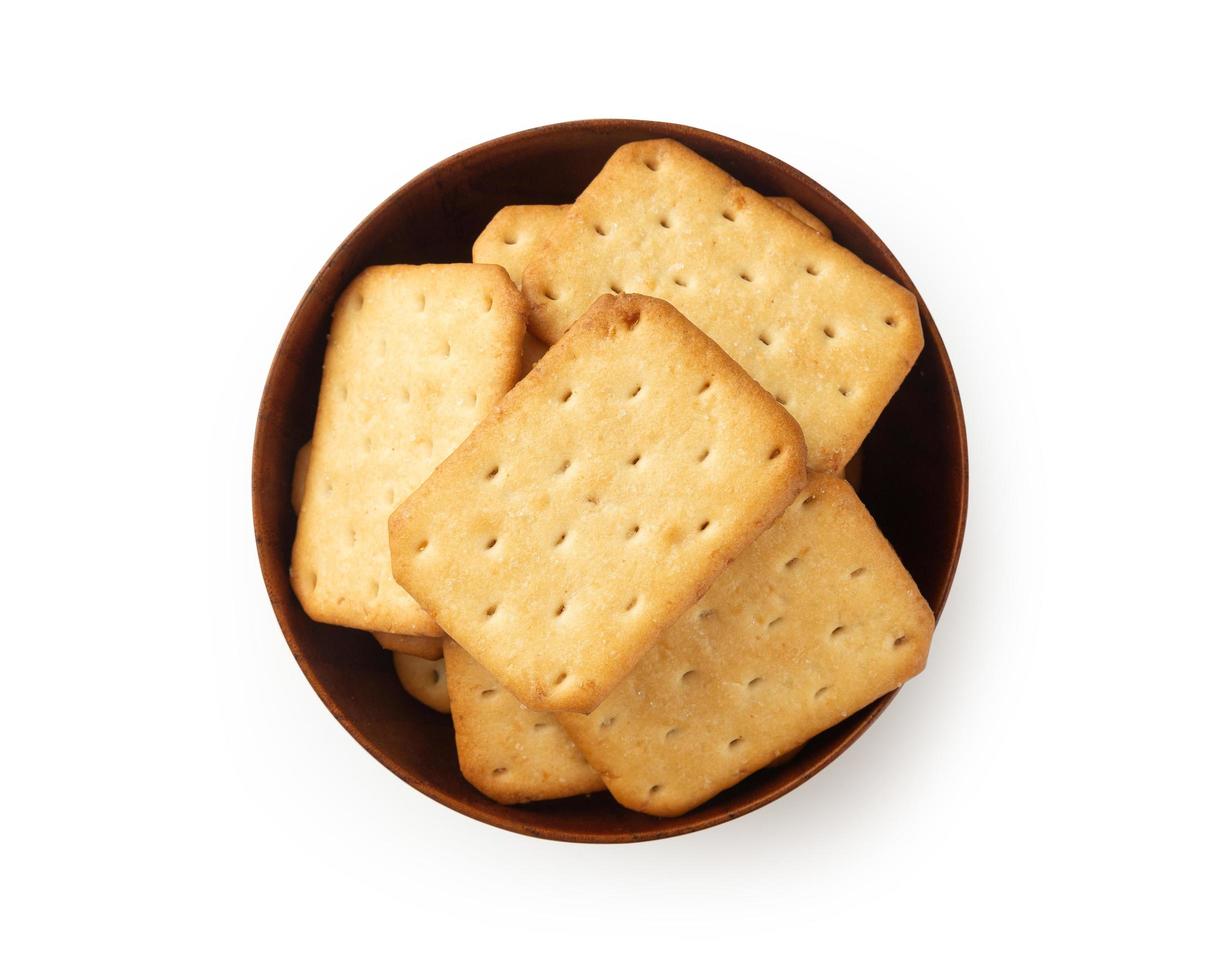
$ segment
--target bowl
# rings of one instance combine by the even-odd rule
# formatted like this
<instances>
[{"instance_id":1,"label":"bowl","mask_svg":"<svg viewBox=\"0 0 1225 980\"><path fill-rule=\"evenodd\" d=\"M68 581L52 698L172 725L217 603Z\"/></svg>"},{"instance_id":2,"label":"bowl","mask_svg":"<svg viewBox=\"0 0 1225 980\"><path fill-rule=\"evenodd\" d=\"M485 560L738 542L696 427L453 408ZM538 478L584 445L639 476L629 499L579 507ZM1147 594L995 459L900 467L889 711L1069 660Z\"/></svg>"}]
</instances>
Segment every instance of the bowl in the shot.
<instances>
[{"instance_id":1,"label":"bowl","mask_svg":"<svg viewBox=\"0 0 1225 980\"><path fill-rule=\"evenodd\" d=\"M489 801L463 779L458 767L450 719L416 702L400 688L389 654L367 633L312 622L304 613L290 587L289 560L296 525L289 493L295 453L311 436L332 307L343 289L365 267L379 263L470 262L470 245L497 209L512 203L572 202L620 144L660 136L679 140L761 193L791 197L830 225L835 240L919 295L914 285L890 251L855 213L813 180L768 154L726 137L677 124L626 120L596 120L562 123L504 136L449 157L407 183L374 210L330 256L293 313L273 360L259 410L253 453L253 511L257 550L271 603L293 655L324 704L365 749L406 783L459 813L517 833L574 842L633 842L700 830L745 814L789 792L833 761L873 723L898 692L888 694L810 741L786 764L763 770L681 817L658 818L622 809L607 793L514 807ZM926 347L864 445L861 496L938 616L951 586L964 532L968 486L966 434L954 373L931 315L919 297Z\"/></svg>"}]
</instances>

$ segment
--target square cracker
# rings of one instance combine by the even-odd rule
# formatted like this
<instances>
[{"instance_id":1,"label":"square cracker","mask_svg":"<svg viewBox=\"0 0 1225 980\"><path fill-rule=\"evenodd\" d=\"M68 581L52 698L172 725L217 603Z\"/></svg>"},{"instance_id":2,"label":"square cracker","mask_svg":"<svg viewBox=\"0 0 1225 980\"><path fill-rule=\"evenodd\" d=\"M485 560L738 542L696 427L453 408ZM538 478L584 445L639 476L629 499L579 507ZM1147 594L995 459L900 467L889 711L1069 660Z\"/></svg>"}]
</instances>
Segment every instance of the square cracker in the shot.
<instances>
[{"instance_id":1,"label":"square cracker","mask_svg":"<svg viewBox=\"0 0 1225 980\"><path fill-rule=\"evenodd\" d=\"M394 669L403 689L417 700L440 713L450 714L451 710L445 661L441 659L431 660L401 652L393 652ZM444 641L438 638L440 648Z\"/></svg>"},{"instance_id":2,"label":"square cracker","mask_svg":"<svg viewBox=\"0 0 1225 980\"><path fill-rule=\"evenodd\" d=\"M605 787L597 773L591 768L553 715L524 707L461 647L448 637L444 645L448 688L460 768L466 779L485 795L506 805L603 791Z\"/></svg>"},{"instance_id":3,"label":"square cracker","mask_svg":"<svg viewBox=\"0 0 1225 980\"><path fill-rule=\"evenodd\" d=\"M403 655L428 660L440 660L442 656L442 638L438 636L414 635L405 635L377 632L370 633L381 647L398 655ZM296 514L300 512L305 489L306 475L309 468L312 444L309 440L300 449L296 457L292 480L291 505ZM401 673L401 681L405 677Z\"/></svg>"},{"instance_id":4,"label":"square cracker","mask_svg":"<svg viewBox=\"0 0 1225 980\"><path fill-rule=\"evenodd\" d=\"M597 295L611 291L644 293L666 299L718 343L797 418L805 435L811 468L835 472L845 466L918 356L924 342L916 301L910 292L680 144L668 139L627 144L618 149L538 250L523 274L523 289L529 303L529 328L546 342L554 342Z\"/></svg>"},{"instance_id":5,"label":"square cracker","mask_svg":"<svg viewBox=\"0 0 1225 980\"><path fill-rule=\"evenodd\" d=\"M538 710L590 711L671 622L703 594L720 571L785 508L805 479L803 438L793 418L706 336L666 303L642 296L601 297L461 445L390 518L393 574L441 626L523 703Z\"/></svg>"},{"instance_id":6,"label":"square cracker","mask_svg":"<svg viewBox=\"0 0 1225 980\"><path fill-rule=\"evenodd\" d=\"M512 281L517 284L521 283L524 268L528 261L564 215L569 205L536 204L507 206L498 211L474 242L472 248L472 262L497 264L505 268Z\"/></svg>"},{"instance_id":7,"label":"square cracker","mask_svg":"<svg viewBox=\"0 0 1225 980\"><path fill-rule=\"evenodd\" d=\"M376 266L361 273L338 299L329 338L308 469L291 564L291 582L307 614L319 621L385 633L438 635L439 627L392 578L386 521L395 505L415 490L513 384L519 370L524 324L523 300L501 267L470 265Z\"/></svg>"},{"instance_id":8,"label":"square cracker","mask_svg":"<svg viewBox=\"0 0 1225 980\"><path fill-rule=\"evenodd\" d=\"M848 484L833 476L817 474L778 521L736 559L703 599L671 628L594 713L558 715L562 723L618 801L632 809L662 816L684 813L901 684L924 668L934 623L932 614L904 567Z\"/></svg>"},{"instance_id":9,"label":"square cracker","mask_svg":"<svg viewBox=\"0 0 1225 980\"><path fill-rule=\"evenodd\" d=\"M534 204L505 206L497 213L473 243L472 262L502 265L516 285L522 284L523 272L538 248L560 222L569 205ZM827 225L792 199L785 197L769 197L770 201L827 238L832 237Z\"/></svg>"},{"instance_id":10,"label":"square cracker","mask_svg":"<svg viewBox=\"0 0 1225 980\"><path fill-rule=\"evenodd\" d=\"M442 636L424 635L404 635L374 631L372 634L382 648L397 654L432 661L442 660ZM295 513L300 512L305 491L306 477L309 468L312 444L309 440L300 449L295 459L291 489L291 504ZM521 368L520 374L526 374L542 356L546 348L534 336L524 333ZM445 695L445 677L442 688ZM432 683L436 687L438 683L435 679ZM405 675L401 674L402 681Z\"/></svg>"}]
</instances>

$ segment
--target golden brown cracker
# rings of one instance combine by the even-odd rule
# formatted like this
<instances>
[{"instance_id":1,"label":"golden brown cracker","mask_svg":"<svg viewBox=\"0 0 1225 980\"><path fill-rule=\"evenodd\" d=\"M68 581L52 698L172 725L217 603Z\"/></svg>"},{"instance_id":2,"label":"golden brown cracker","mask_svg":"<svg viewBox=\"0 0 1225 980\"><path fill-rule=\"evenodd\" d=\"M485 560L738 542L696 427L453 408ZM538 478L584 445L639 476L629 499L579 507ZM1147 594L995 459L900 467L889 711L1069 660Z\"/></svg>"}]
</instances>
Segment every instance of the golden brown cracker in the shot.
<instances>
[{"instance_id":1,"label":"golden brown cracker","mask_svg":"<svg viewBox=\"0 0 1225 980\"><path fill-rule=\"evenodd\" d=\"M395 577L452 636L524 704L539 710L592 710L671 621L702 595L726 564L781 513L805 479L803 439L794 420L714 343L662 300L603 296L391 517L391 548Z\"/></svg>"},{"instance_id":2,"label":"golden brown cracker","mask_svg":"<svg viewBox=\"0 0 1225 980\"><path fill-rule=\"evenodd\" d=\"M523 273L523 291L530 304L529 327L546 342L554 342L597 296L610 292L644 293L665 299L708 334L797 418L805 435L811 468L837 473L851 457L918 356L924 342L916 301L910 292L677 142L653 140L621 146L536 251Z\"/></svg>"},{"instance_id":3,"label":"golden brown cracker","mask_svg":"<svg viewBox=\"0 0 1225 980\"><path fill-rule=\"evenodd\" d=\"M377 266L360 273L337 303L327 349L305 492L292 556L291 579L306 612L318 621L388 633L438 635L439 627L392 578L387 540L386 518L462 440L514 382L520 369L523 329L523 299L500 267L473 265Z\"/></svg>"},{"instance_id":4,"label":"golden brown cracker","mask_svg":"<svg viewBox=\"0 0 1225 980\"><path fill-rule=\"evenodd\" d=\"M934 623L930 609L867 511L845 480L818 474L774 525L733 562L700 602L673 625L619 686L590 715L562 714L559 719L616 798L626 807L661 816L686 812L908 680L924 667Z\"/></svg>"},{"instance_id":5,"label":"golden brown cracker","mask_svg":"<svg viewBox=\"0 0 1225 980\"><path fill-rule=\"evenodd\" d=\"M524 707L463 649L449 639L445 643L445 659L460 768L466 779L484 794L501 803L512 804L597 792L605 788L553 715Z\"/></svg>"},{"instance_id":6,"label":"golden brown cracker","mask_svg":"<svg viewBox=\"0 0 1225 980\"><path fill-rule=\"evenodd\" d=\"M441 713L450 714L451 710L445 661L441 659L426 659L406 653L394 652L393 657L394 668L402 686L410 695L427 706Z\"/></svg>"},{"instance_id":7,"label":"golden brown cracker","mask_svg":"<svg viewBox=\"0 0 1225 980\"><path fill-rule=\"evenodd\" d=\"M536 204L532 205L512 205L502 208L494 217L473 243L472 258L474 263L489 263L502 266L516 285L521 284L524 267L540 243L547 237L569 205Z\"/></svg>"}]
</instances>

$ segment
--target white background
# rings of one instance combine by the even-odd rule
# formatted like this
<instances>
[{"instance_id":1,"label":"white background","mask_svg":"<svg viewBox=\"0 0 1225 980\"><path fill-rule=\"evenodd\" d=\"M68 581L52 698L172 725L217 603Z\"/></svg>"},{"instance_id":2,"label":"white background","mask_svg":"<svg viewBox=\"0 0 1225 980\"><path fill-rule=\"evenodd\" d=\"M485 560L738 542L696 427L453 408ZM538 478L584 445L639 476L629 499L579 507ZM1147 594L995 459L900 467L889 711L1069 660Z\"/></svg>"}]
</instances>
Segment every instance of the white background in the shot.
<instances>
[{"instance_id":1,"label":"white background","mask_svg":"<svg viewBox=\"0 0 1225 980\"><path fill-rule=\"evenodd\" d=\"M3 549L4 654L1 971L6 975L436 975L439 970L688 976L697 971L804 974L1221 975L1222 870L1222 362L1225 321L1219 31L1185 4L1084 6L766 5L573 4L551 8L402 3L380 7L25 5L0 30L3 95ZM959 375L971 443L971 514L960 570L925 672L842 759L792 795L739 821L686 838L629 847L585 847L524 839L457 816L400 783L354 743L317 700L280 638L256 564L249 508L249 455L258 398L279 335L304 288L341 238L388 193L435 161L484 139L547 122L603 116L668 119L718 131L763 148L813 176L858 211L899 255L935 314Z\"/></svg>"}]
</instances>

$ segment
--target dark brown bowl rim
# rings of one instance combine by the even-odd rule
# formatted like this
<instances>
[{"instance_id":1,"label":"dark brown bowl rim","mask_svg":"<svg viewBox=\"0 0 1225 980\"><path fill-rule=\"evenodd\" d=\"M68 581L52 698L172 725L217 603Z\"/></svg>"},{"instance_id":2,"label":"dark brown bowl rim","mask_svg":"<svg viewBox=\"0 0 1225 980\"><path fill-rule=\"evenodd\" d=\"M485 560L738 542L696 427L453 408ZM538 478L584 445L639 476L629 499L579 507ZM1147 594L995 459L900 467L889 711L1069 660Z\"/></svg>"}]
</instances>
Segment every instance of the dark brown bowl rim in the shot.
<instances>
[{"instance_id":1,"label":"dark brown bowl rim","mask_svg":"<svg viewBox=\"0 0 1225 980\"><path fill-rule=\"evenodd\" d=\"M657 831L592 833L563 831L532 826L530 810L506 805L488 813L439 791L393 760L355 726L324 687L299 648L272 585L271 570L281 562L260 533L259 461L264 449L266 420L272 416L273 395L270 382L276 366L284 355L289 331L332 265L378 216L401 196L471 156L509 147L545 133L639 126L651 127L682 142L689 136L716 143L735 154L754 158L802 183L853 224L894 264L897 279L917 296L927 342L933 349L950 392L956 425L962 478L958 487L956 533L945 577L930 604L938 620L947 599L960 557L965 532L968 503L968 445L962 405L954 371L938 329L914 283L893 254L866 223L835 195L790 165L754 147L722 135L682 124L632 119L590 119L557 123L508 134L473 146L443 160L419 174L386 198L340 243L307 288L289 320L273 358L261 398L253 448L252 492L257 552L268 595L281 630L299 666L320 699L351 736L378 761L410 786L449 808L481 822L523 835L574 843L630 843L684 835L736 819L791 792L833 762L869 728L898 694L896 690L883 696L843 723L842 737L830 750L785 780L740 803L709 811L695 811L692 819L671 819Z\"/></svg>"}]
</instances>

